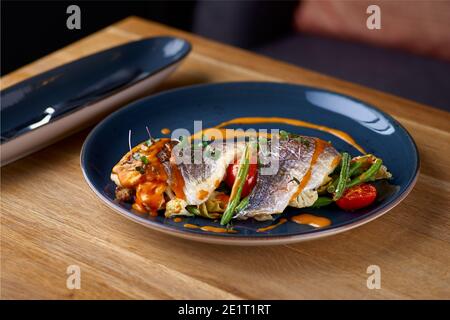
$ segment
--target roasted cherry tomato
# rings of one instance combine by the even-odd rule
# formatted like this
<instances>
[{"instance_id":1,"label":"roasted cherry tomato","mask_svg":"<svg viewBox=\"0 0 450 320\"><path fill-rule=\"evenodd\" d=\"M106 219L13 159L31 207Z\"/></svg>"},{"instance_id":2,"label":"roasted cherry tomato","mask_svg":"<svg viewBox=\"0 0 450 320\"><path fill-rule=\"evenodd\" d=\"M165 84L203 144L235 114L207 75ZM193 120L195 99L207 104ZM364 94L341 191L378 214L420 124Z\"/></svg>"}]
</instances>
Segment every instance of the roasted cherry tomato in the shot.
<instances>
[{"instance_id":1,"label":"roasted cherry tomato","mask_svg":"<svg viewBox=\"0 0 450 320\"><path fill-rule=\"evenodd\" d=\"M343 195L340 199L336 201L336 204L342 209L347 211L351 211L363 208L368 206L373 203L376 198L377 194L376 188L370 184L361 184L352 187L346 190Z\"/></svg>"},{"instance_id":2,"label":"roasted cherry tomato","mask_svg":"<svg viewBox=\"0 0 450 320\"><path fill-rule=\"evenodd\" d=\"M249 170L247 176L241 195L241 199L247 196L251 191L256 183L257 177L257 164L252 162L249 166ZM227 173L225 182L231 189L233 185L239 168L239 160L235 160L235 162L229 165L227 169Z\"/></svg>"}]
</instances>

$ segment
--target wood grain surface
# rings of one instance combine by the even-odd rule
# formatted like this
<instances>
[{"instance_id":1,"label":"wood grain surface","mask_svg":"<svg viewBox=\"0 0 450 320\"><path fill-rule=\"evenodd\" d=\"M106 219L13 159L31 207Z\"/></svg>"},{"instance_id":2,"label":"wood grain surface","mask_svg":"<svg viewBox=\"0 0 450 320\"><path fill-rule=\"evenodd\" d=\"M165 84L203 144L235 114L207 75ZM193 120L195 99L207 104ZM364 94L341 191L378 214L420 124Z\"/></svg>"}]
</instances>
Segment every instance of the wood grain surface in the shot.
<instances>
[{"instance_id":1,"label":"wood grain surface","mask_svg":"<svg viewBox=\"0 0 450 320\"><path fill-rule=\"evenodd\" d=\"M325 88L353 96L376 106L392 115L409 130L417 143L422 161L421 171L416 187L402 203L381 218L354 230L325 239L291 245L264 247L235 247L203 244L182 240L153 231L117 215L96 198L83 179L79 163L80 148L89 130L80 132L30 156L6 166L1 171L1 298L6 299L20 298L79 299L95 298L196 299L265 299L355 298L359 299L450 298L450 114L430 107L220 44L158 24L130 17L1 78L1 84L4 88L43 71L100 50L143 37L159 35L178 35L193 43L193 50L181 67L158 90L200 83L243 80L277 81L297 83ZM68 265L78 265L81 269L81 290L68 290L66 284ZM378 265L381 269L381 289L369 290L366 285L368 265Z\"/></svg>"}]
</instances>

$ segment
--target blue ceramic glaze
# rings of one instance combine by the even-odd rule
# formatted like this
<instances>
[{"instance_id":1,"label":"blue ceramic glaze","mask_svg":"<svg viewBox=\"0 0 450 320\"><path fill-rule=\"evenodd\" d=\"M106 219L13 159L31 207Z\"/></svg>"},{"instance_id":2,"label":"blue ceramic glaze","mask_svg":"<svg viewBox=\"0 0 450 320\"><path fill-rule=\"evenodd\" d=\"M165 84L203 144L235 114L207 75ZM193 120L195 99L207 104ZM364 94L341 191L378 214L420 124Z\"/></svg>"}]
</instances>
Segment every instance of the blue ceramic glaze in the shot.
<instances>
[{"instance_id":1,"label":"blue ceramic glaze","mask_svg":"<svg viewBox=\"0 0 450 320\"><path fill-rule=\"evenodd\" d=\"M356 99L332 92L297 85L261 82L244 82L201 85L169 91L136 102L112 114L98 125L87 138L81 154L81 165L88 183L100 198L117 211L131 219L144 225L183 237L209 242L245 244L285 243L324 236L347 230L367 222L381 215L396 205L408 194L415 182L419 168L419 159L417 149L411 137L403 127L389 115ZM133 213L128 205L120 204L114 201L114 185L110 180L111 169L128 150L128 130L132 128L134 145L147 139L145 125L149 127L154 136L162 136L159 131L163 128L186 128L193 132L193 120L203 120L203 128L215 126L220 123L238 117L281 117L298 119L345 131L353 137L368 153L372 153L382 158L393 175L391 192L369 207L353 213L343 211L334 205L319 209L304 208L300 209L289 208L277 219L307 212L328 218L332 221L331 226L319 229L306 225L300 225L290 221L267 232L256 232L258 228L264 227L276 222L234 221L234 228L238 233L228 234L224 233L216 234L195 229L183 228L184 223L219 226L219 222L214 222L201 218L185 218L181 224L162 216L154 217L144 217ZM336 149L349 152L353 155L360 154L356 149L335 136L319 130L279 124L251 124L253 128L281 129L295 133L318 137L332 142ZM249 124L231 127L250 128Z\"/></svg>"},{"instance_id":2,"label":"blue ceramic glaze","mask_svg":"<svg viewBox=\"0 0 450 320\"><path fill-rule=\"evenodd\" d=\"M135 84L176 63L186 56L190 50L190 44L184 40L172 37L155 37L132 42L97 53L56 68L26 80L18 84L1 91L1 140L2 144L63 117L126 88Z\"/></svg>"}]
</instances>

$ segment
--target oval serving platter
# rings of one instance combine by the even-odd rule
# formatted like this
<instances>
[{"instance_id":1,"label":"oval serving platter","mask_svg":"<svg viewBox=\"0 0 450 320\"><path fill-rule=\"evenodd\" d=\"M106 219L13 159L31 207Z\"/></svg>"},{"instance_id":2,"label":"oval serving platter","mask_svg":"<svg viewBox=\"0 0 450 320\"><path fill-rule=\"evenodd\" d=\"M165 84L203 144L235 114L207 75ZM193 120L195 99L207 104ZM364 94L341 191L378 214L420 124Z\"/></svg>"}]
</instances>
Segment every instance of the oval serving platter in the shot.
<instances>
[{"instance_id":1,"label":"oval serving platter","mask_svg":"<svg viewBox=\"0 0 450 320\"><path fill-rule=\"evenodd\" d=\"M282 244L314 239L335 234L355 228L381 216L403 200L414 186L419 170L419 157L415 143L406 130L389 115L356 99L329 91L297 85L262 82L240 82L201 85L172 90L136 102L112 114L95 127L84 143L81 154L81 166L85 179L96 195L110 207L125 217L150 228L183 238L212 243L239 245L259 245ZM195 229L185 228L185 224L220 227L220 223L197 217L183 218L181 222L160 215L155 217L134 213L128 204L117 202L114 198L114 185L110 179L111 169L128 150L128 131L132 129L132 144L135 145L149 138L144 127L148 126L155 137L169 137L160 133L163 128L185 128L194 133L194 120L203 120L203 128L212 127L229 120L241 117L272 117L294 119L343 131L351 136L368 153L372 153L382 158L394 176L383 196L370 206L354 213L342 211L336 205L319 209L305 208L301 209L289 208L274 221L259 222L252 219L245 221L234 221L233 226L237 233L216 233ZM332 142L334 147L341 152L346 151L355 156L362 153L337 136L313 127L307 127L273 121L267 123L230 125L229 128L279 129L299 134L313 136ZM295 223L290 218L301 213L308 213L327 218L332 222L329 226L321 228ZM273 229L261 229L278 223L281 218L286 218L286 222Z\"/></svg>"},{"instance_id":2,"label":"oval serving platter","mask_svg":"<svg viewBox=\"0 0 450 320\"><path fill-rule=\"evenodd\" d=\"M121 106L132 100L143 96L175 70L183 58L190 52L191 46L187 41L175 37L161 36L135 41L99 52L53 69L28 79L1 91L1 165L7 164L42 148L60 139L69 134L84 128Z\"/></svg>"}]
</instances>

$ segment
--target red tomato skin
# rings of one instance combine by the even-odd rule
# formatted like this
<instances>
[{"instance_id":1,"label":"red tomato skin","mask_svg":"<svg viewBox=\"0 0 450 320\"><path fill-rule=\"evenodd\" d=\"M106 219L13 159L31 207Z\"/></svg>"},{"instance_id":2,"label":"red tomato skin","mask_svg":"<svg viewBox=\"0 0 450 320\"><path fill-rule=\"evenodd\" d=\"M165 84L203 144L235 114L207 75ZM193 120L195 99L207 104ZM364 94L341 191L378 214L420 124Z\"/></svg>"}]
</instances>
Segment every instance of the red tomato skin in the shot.
<instances>
[{"instance_id":1,"label":"red tomato skin","mask_svg":"<svg viewBox=\"0 0 450 320\"><path fill-rule=\"evenodd\" d=\"M252 190L256 183L257 177L257 164L253 163L249 165L249 169L245 183L241 194L241 198L243 198L247 196ZM235 161L235 162L229 165L227 169L227 172L225 181L227 185L228 185L231 189L233 185L239 168L239 161Z\"/></svg>"},{"instance_id":2,"label":"red tomato skin","mask_svg":"<svg viewBox=\"0 0 450 320\"><path fill-rule=\"evenodd\" d=\"M336 201L337 206L344 210L348 211L352 211L360 209L368 206L373 203L376 198L377 194L376 188L370 184L362 184L350 188L345 191L343 195L340 199Z\"/></svg>"},{"instance_id":3,"label":"red tomato skin","mask_svg":"<svg viewBox=\"0 0 450 320\"><path fill-rule=\"evenodd\" d=\"M228 187L232 188L233 185L237 174L238 166L236 163L232 163L227 167L226 174L225 182L228 186Z\"/></svg>"}]
</instances>

